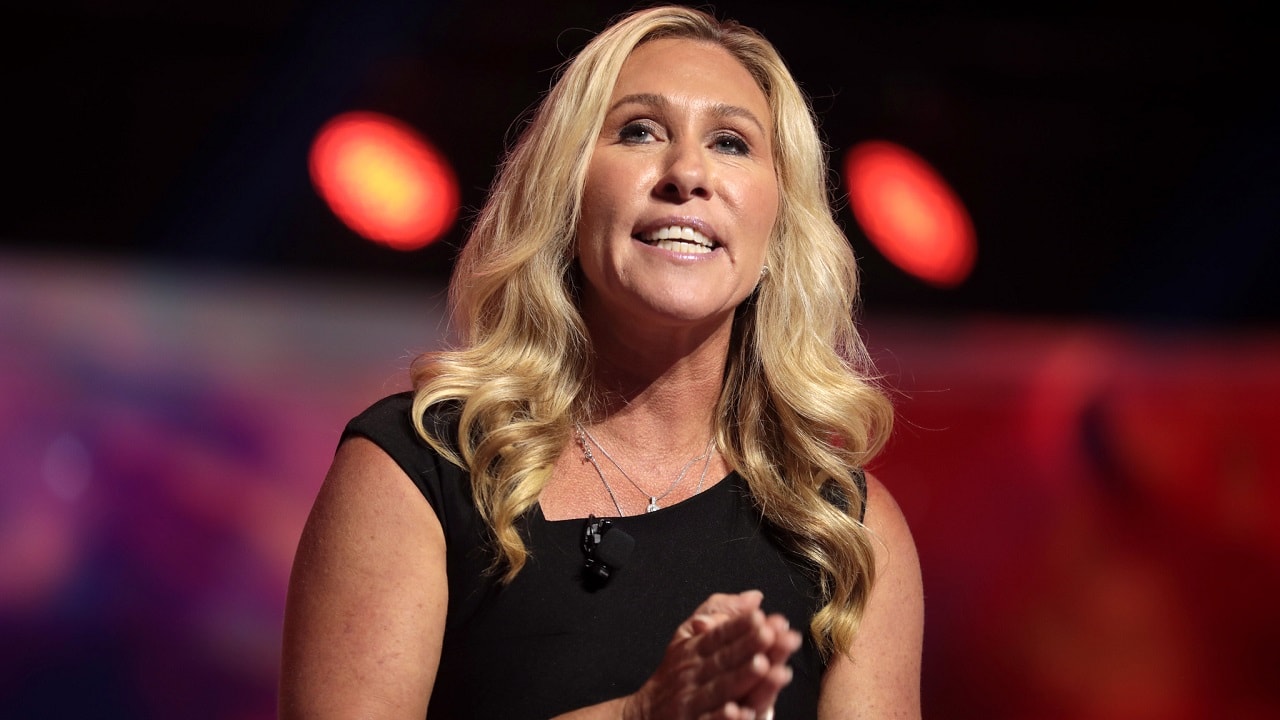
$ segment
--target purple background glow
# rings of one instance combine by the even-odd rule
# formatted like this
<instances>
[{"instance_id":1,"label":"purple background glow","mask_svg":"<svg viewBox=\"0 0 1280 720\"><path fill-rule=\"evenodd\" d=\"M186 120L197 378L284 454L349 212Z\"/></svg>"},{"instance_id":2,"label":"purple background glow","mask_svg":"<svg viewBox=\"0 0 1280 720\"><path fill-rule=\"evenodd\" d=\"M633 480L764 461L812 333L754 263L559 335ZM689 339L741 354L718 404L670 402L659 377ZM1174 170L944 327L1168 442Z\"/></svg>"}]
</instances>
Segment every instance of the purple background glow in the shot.
<instances>
[{"instance_id":1,"label":"purple background glow","mask_svg":"<svg viewBox=\"0 0 1280 720\"><path fill-rule=\"evenodd\" d=\"M297 537L344 422L375 398L406 387L410 357L441 341L440 290L194 272L79 260L7 256L0 269L0 657L0 716L265 719L273 715L284 591ZM1272 718L1280 707L1273 648L1280 631L1271 603L1280 587L1280 431L1280 338L1273 333L1158 333L1098 324L1032 324L993 319L947 322L880 317L867 325L870 346L899 394L900 421L889 453L874 469L897 495L915 531L924 566L928 613L925 687L928 716L956 718Z\"/></svg>"},{"instance_id":2,"label":"purple background glow","mask_svg":"<svg viewBox=\"0 0 1280 720\"><path fill-rule=\"evenodd\" d=\"M273 716L285 584L298 535L345 421L377 398L407 387L410 358L440 344L444 279L518 117L547 89L554 68L631 1L274 0L114 1L17 4L4 13L5 201L0 217L0 718L194 718L264 720ZM862 265L868 342L894 391L900 419L888 453L874 469L898 498L915 532L925 571L927 617L924 687L926 717L963 720L1163 720L1280 717L1280 363L1280 94L1274 92L1278 29L1266 3L1048 4L723 0L716 10L765 31L813 98L835 166L854 144L879 137L925 156L964 200L978 231L978 263L967 282L946 292L915 281L878 254L850 216L843 181L833 173L833 204ZM450 159L463 194L460 219L441 242L407 255L361 240L326 208L307 177L307 147L325 121L346 110L384 111L420 130Z\"/></svg>"}]
</instances>

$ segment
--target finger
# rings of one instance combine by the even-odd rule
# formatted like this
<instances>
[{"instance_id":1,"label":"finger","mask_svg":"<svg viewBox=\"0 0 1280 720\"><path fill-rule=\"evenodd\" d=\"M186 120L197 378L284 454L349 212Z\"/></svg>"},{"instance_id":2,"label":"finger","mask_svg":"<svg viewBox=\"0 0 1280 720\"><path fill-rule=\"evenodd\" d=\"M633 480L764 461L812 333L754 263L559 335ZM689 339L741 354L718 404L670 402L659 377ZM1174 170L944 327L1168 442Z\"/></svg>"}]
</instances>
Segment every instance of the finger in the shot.
<instances>
[{"instance_id":1,"label":"finger","mask_svg":"<svg viewBox=\"0 0 1280 720\"><path fill-rule=\"evenodd\" d=\"M705 634L725 620L723 616L705 615L696 615L689 619L687 626L690 635L698 635Z\"/></svg>"},{"instance_id":2,"label":"finger","mask_svg":"<svg viewBox=\"0 0 1280 720\"><path fill-rule=\"evenodd\" d=\"M711 712L699 715L699 720L756 720L757 716L756 712L752 709L733 702L729 702L722 705Z\"/></svg>"},{"instance_id":3,"label":"finger","mask_svg":"<svg viewBox=\"0 0 1280 720\"><path fill-rule=\"evenodd\" d=\"M756 654L734 668L715 673L698 683L702 696L698 704L703 707L723 705L732 702L745 707L739 700L747 695L767 675L771 667L763 654Z\"/></svg>"},{"instance_id":4,"label":"finger","mask_svg":"<svg viewBox=\"0 0 1280 720\"><path fill-rule=\"evenodd\" d=\"M802 645L803 638L799 632L790 629L789 623L785 617L780 615L774 615L767 619L768 624L772 627L775 633L775 639L767 654L774 665L785 664L793 653Z\"/></svg>"},{"instance_id":5,"label":"finger","mask_svg":"<svg viewBox=\"0 0 1280 720\"><path fill-rule=\"evenodd\" d=\"M749 590L741 593L733 594L716 593L711 596L698 607L694 614L720 614L730 616L741 614L760 608L764 596L759 590Z\"/></svg>"},{"instance_id":6,"label":"finger","mask_svg":"<svg viewBox=\"0 0 1280 720\"><path fill-rule=\"evenodd\" d=\"M729 613L718 611L715 612L695 614L685 623L692 631L691 635L704 634L721 625L732 620L749 615L751 611Z\"/></svg>"},{"instance_id":7,"label":"finger","mask_svg":"<svg viewBox=\"0 0 1280 720\"><path fill-rule=\"evenodd\" d=\"M772 667L757 684L739 701L742 706L752 708L758 717L765 717L768 710L776 704L778 694L793 680L793 669L786 665Z\"/></svg>"},{"instance_id":8,"label":"finger","mask_svg":"<svg viewBox=\"0 0 1280 720\"><path fill-rule=\"evenodd\" d=\"M766 624L762 613L758 610L749 615L731 619L696 639L694 650L706 661L699 675L700 679L706 679L717 673L731 671L752 660L754 655L762 655L768 665L772 665L768 653L777 641L775 630Z\"/></svg>"},{"instance_id":9,"label":"finger","mask_svg":"<svg viewBox=\"0 0 1280 720\"><path fill-rule=\"evenodd\" d=\"M802 644L802 636L789 628L785 617L778 615L762 618L760 611L755 611L750 617L735 618L696 640L695 652L707 660L695 669L695 676L699 682L706 682L722 674L738 672L743 665L754 662L758 654L763 657L766 672L771 668L785 666L791 656ZM753 679L758 673L758 667L745 675ZM752 705L758 708L764 707L758 704ZM745 687L743 693L751 688Z\"/></svg>"},{"instance_id":10,"label":"finger","mask_svg":"<svg viewBox=\"0 0 1280 720\"><path fill-rule=\"evenodd\" d=\"M791 680L793 676L792 670L787 664L791 656L802 645L803 637L794 630L787 629L778 634L778 638L768 652L772 667L766 675L749 693L741 702L755 709L762 718L766 710L774 705L778 694ZM785 623L785 618L771 616L770 620L776 623L775 627L782 627Z\"/></svg>"},{"instance_id":11,"label":"finger","mask_svg":"<svg viewBox=\"0 0 1280 720\"><path fill-rule=\"evenodd\" d=\"M642 699L655 708L690 691L698 701L692 706L707 710L716 708L743 695L771 666L764 652L768 647L759 634L765 620L757 610L753 615L736 617L722 623L706 634L690 637L675 637L669 645L663 661L655 673L641 690Z\"/></svg>"},{"instance_id":12,"label":"finger","mask_svg":"<svg viewBox=\"0 0 1280 720\"><path fill-rule=\"evenodd\" d=\"M696 609L690 618L678 628L677 633L684 637L705 632L722 622L738 615L747 614L760 607L763 596L759 591L748 591L738 594L713 594Z\"/></svg>"},{"instance_id":13,"label":"finger","mask_svg":"<svg viewBox=\"0 0 1280 720\"><path fill-rule=\"evenodd\" d=\"M652 676L633 696L641 715L657 717L701 717L700 713L724 711L733 720L756 717L756 710L739 702L773 667L769 654L778 640L779 620L769 621L759 607L762 595L756 591L732 596L724 595L711 596L700 608L701 614L696 614L684 623L670 642L662 662Z\"/></svg>"},{"instance_id":14,"label":"finger","mask_svg":"<svg viewBox=\"0 0 1280 720\"><path fill-rule=\"evenodd\" d=\"M709 622L704 631L691 640L702 655L708 655L722 647L732 643L744 636L759 632L765 625L766 619L761 612L757 610L751 613L713 620ZM698 621L702 616L693 619Z\"/></svg>"}]
</instances>

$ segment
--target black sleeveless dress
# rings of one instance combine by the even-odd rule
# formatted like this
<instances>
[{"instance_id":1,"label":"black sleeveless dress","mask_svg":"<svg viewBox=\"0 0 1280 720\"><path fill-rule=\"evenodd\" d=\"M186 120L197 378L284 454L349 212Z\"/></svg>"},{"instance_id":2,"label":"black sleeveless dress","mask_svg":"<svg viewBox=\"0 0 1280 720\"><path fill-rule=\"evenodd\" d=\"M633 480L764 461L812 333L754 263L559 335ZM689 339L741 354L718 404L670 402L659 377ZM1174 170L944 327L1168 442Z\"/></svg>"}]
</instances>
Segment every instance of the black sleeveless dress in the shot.
<instances>
[{"instance_id":1,"label":"black sleeveless dress","mask_svg":"<svg viewBox=\"0 0 1280 720\"><path fill-rule=\"evenodd\" d=\"M656 668L675 629L711 594L760 589L766 613L783 613L804 636L804 643L791 660L795 678L777 699L777 719L814 718L824 664L806 629L820 602L816 583L803 564L774 541L750 497L745 481L735 473L690 499L649 514L609 519L636 540L626 563L601 586L585 577L581 540L586 520L548 521L536 505L522 520L520 530L532 555L527 565L508 586L487 571L492 555L485 542L487 531L472 502L468 473L442 458L415 434L410 419L412 394L402 393L380 401L348 424L343 437L364 436L379 446L403 468L437 513L446 537L449 593L445 636L428 714L429 718L544 718L622 696L637 690ZM446 416L432 422L450 423Z\"/></svg>"}]
</instances>

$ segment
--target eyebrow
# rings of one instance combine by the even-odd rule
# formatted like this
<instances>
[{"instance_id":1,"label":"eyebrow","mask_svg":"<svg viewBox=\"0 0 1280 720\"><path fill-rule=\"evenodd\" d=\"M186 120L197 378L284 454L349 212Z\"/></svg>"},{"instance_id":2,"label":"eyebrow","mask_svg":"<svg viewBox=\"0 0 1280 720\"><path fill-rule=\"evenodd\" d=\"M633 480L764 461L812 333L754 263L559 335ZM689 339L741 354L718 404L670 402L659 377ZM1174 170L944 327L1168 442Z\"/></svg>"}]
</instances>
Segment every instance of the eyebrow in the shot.
<instances>
[{"instance_id":1,"label":"eyebrow","mask_svg":"<svg viewBox=\"0 0 1280 720\"><path fill-rule=\"evenodd\" d=\"M627 95L621 98L608 108L609 115L623 105L634 104L657 107L665 110L670 107L670 103L665 96L652 93L638 93ZM711 106L711 113L717 118L741 118L753 123L764 134L768 135L763 125L756 115L747 109L739 106L722 103L716 103Z\"/></svg>"}]
</instances>

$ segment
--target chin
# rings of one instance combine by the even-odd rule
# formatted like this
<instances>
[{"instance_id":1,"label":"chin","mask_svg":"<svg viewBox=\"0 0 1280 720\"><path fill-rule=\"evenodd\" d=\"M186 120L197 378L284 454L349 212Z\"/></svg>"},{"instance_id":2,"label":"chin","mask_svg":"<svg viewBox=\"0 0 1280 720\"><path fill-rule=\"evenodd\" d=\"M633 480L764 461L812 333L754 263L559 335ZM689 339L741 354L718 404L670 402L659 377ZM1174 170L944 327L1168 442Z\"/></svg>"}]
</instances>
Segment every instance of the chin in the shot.
<instances>
[{"instance_id":1,"label":"chin","mask_svg":"<svg viewBox=\"0 0 1280 720\"><path fill-rule=\"evenodd\" d=\"M712 299L701 298L683 298L677 302L656 302L650 305L653 314L674 325L696 326L704 324L715 325L731 321L736 305Z\"/></svg>"}]
</instances>

